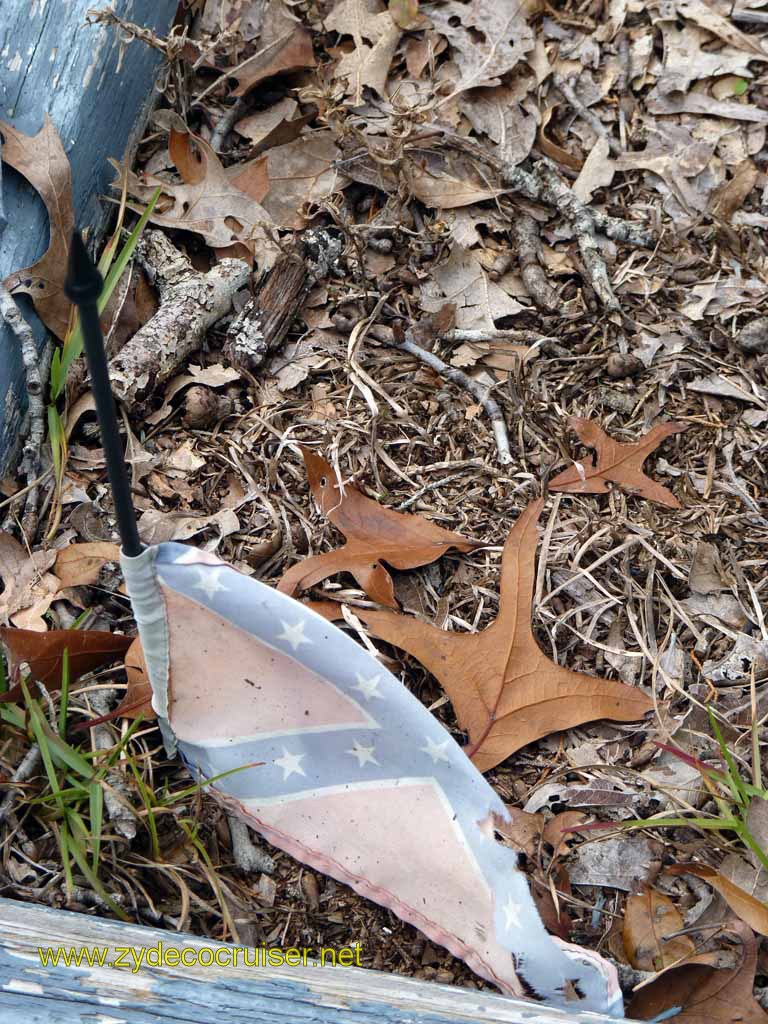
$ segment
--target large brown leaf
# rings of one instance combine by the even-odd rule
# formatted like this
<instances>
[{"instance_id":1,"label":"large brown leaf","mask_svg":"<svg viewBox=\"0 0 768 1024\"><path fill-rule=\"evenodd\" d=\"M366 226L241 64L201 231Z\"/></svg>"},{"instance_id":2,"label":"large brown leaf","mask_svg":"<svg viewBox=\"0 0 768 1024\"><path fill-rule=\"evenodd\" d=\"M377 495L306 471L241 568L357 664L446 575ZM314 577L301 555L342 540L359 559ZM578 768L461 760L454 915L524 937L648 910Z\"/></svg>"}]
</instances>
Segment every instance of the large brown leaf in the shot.
<instances>
[{"instance_id":1,"label":"large brown leaf","mask_svg":"<svg viewBox=\"0 0 768 1024\"><path fill-rule=\"evenodd\" d=\"M334 72L334 77L340 80L346 80L348 93L354 105L362 104L364 87L368 86L382 96L387 96L386 86L389 68L400 38L402 31L389 11L382 10L378 0L339 0L325 20L325 29L344 35L352 35L355 48L342 56Z\"/></svg>"},{"instance_id":2,"label":"large brown leaf","mask_svg":"<svg viewBox=\"0 0 768 1024\"><path fill-rule=\"evenodd\" d=\"M544 502L536 500L523 511L504 545L499 615L484 632L469 634L450 633L417 619L389 611L371 611L355 608L355 613L381 638L411 653L438 679L453 703L461 728L470 733L466 752L481 771L487 771L524 746L548 734L602 718L624 721L639 719L654 706L651 699L633 687L567 670L548 659L536 643L531 625L538 519Z\"/></svg>"},{"instance_id":3,"label":"large brown leaf","mask_svg":"<svg viewBox=\"0 0 768 1024\"><path fill-rule=\"evenodd\" d=\"M63 284L66 270L69 240L74 223L72 200L70 166L54 124L46 113L42 129L34 136L24 135L5 122L0 122L0 131L3 137L2 159L22 175L36 189L44 203L49 216L50 228L50 244L43 256L30 267L14 272L5 279L5 285L11 293L25 293L30 295L38 315L53 334L63 341L68 327L70 304L63 293Z\"/></svg>"},{"instance_id":4,"label":"large brown leaf","mask_svg":"<svg viewBox=\"0 0 768 1024\"><path fill-rule=\"evenodd\" d=\"M669 436L687 429L687 424L670 422L656 426L636 442L629 444L618 443L608 436L597 423L589 419L573 416L568 421L570 426L578 435L584 445L595 450L597 458L594 466L587 463L573 465L553 478L549 484L550 490L574 493L605 493L609 491L608 482L615 483L629 492L672 508L681 508L680 503L668 489L655 482L643 473L642 466L646 458Z\"/></svg>"},{"instance_id":5,"label":"large brown leaf","mask_svg":"<svg viewBox=\"0 0 768 1024\"><path fill-rule=\"evenodd\" d=\"M233 79L237 84L231 95L242 96L264 80L275 75L316 66L313 50L312 35L290 11L284 0L267 0L267 2L251 6L258 11L256 31L247 31L246 22L241 22L240 29L244 39L251 41L258 36L256 53L244 60L239 57L235 67L221 67L211 59L209 46L200 40L187 40L181 55L196 68L202 66L219 72L221 76L216 86L225 79ZM218 21L215 33L221 29Z\"/></svg>"},{"instance_id":6,"label":"large brown leaf","mask_svg":"<svg viewBox=\"0 0 768 1024\"><path fill-rule=\"evenodd\" d=\"M290 12L290 8L280 0L270 0L264 12L261 30L258 41L258 49L254 56L233 73L238 83L233 95L242 96L259 83L276 74L315 66L311 33Z\"/></svg>"},{"instance_id":7,"label":"large brown leaf","mask_svg":"<svg viewBox=\"0 0 768 1024\"><path fill-rule=\"evenodd\" d=\"M740 965L731 969L717 969L707 966L689 964L665 972L656 980L639 990L630 1004L627 1012L630 1019L650 1020L658 1017L674 1007L681 1007L682 1011L670 1019L676 1024L768 1024L768 1016L754 998L753 989L757 958L756 942L750 929L738 922L731 927L742 939L743 955Z\"/></svg>"},{"instance_id":8,"label":"large brown leaf","mask_svg":"<svg viewBox=\"0 0 768 1024\"><path fill-rule=\"evenodd\" d=\"M215 152L205 140L190 133L179 119L179 125L171 128L169 139L169 154L183 179L183 183L171 183L153 174L144 174L140 177L130 172L128 176L128 186L131 194L144 201L149 201L157 187L161 187L161 194L150 218L152 222L164 226L199 233L213 248L224 249L236 243L244 244L251 254L257 256L260 268L265 269L271 265L279 251L272 232L274 226L271 217L255 197L263 197L267 187L266 168L262 160L224 168Z\"/></svg>"},{"instance_id":9,"label":"large brown leaf","mask_svg":"<svg viewBox=\"0 0 768 1024\"><path fill-rule=\"evenodd\" d=\"M289 595L310 587L331 575L344 571L350 572L370 597L381 604L397 608L391 576L381 563L385 562L398 569L409 569L431 563L452 547L464 552L480 546L480 542L470 540L459 534L446 531L419 516L395 512L366 497L354 485L346 484L342 494L336 481L334 470L326 460L309 449L301 447L313 495L320 509L347 538L347 544L338 549L305 559L289 569L279 583L278 589Z\"/></svg>"},{"instance_id":10,"label":"large brown leaf","mask_svg":"<svg viewBox=\"0 0 768 1024\"><path fill-rule=\"evenodd\" d=\"M50 691L60 688L64 651L69 650L69 678L71 683L82 675L118 660L131 646L133 638L105 631L87 630L53 630L43 633L30 630L0 627L0 635L9 652L9 674L13 673L22 663L28 663L33 679L43 683ZM0 694L0 701L17 700L21 694L21 687L19 683L4 694Z\"/></svg>"}]
</instances>

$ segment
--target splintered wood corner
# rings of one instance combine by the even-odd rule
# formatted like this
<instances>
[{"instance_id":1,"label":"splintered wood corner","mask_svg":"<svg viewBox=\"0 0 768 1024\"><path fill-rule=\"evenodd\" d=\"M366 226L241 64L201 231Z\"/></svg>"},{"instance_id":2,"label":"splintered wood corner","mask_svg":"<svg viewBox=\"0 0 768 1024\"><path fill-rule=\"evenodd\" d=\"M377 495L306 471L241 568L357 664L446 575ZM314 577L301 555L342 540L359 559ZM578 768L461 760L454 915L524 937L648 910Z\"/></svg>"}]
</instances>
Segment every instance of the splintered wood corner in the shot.
<instances>
[{"instance_id":1,"label":"splintered wood corner","mask_svg":"<svg viewBox=\"0 0 768 1024\"><path fill-rule=\"evenodd\" d=\"M522 1000L353 967L308 965L271 967L217 966L214 959L217 952L234 948L187 934L134 925L0 898L0 1020L5 1024L194 1024L351 1024L574 1024L618 1024L616 1019L590 1013L570 1013ZM137 967L129 955L125 967L106 966L119 957L118 949L157 950L211 950L212 966ZM42 966L39 951L50 949L106 951L104 966Z\"/></svg>"}]
</instances>

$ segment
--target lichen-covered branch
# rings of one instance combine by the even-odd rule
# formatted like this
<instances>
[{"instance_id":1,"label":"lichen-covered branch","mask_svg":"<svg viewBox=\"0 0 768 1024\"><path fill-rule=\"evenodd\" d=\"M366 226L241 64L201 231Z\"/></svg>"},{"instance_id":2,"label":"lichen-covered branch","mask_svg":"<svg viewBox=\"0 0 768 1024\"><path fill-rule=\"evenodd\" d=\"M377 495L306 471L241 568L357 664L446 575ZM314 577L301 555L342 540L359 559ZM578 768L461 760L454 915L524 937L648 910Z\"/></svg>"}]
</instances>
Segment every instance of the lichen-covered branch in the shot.
<instances>
[{"instance_id":1,"label":"lichen-covered branch","mask_svg":"<svg viewBox=\"0 0 768 1024\"><path fill-rule=\"evenodd\" d=\"M137 245L137 257L160 292L160 307L156 314L140 329L110 361L110 375L115 396L131 407L148 397L157 385L169 379L186 359L202 345L207 330L230 311L235 293L246 285L250 276L250 267L239 259L224 259L205 274L196 271L187 257L177 250L161 231L148 231Z\"/></svg>"}]
</instances>

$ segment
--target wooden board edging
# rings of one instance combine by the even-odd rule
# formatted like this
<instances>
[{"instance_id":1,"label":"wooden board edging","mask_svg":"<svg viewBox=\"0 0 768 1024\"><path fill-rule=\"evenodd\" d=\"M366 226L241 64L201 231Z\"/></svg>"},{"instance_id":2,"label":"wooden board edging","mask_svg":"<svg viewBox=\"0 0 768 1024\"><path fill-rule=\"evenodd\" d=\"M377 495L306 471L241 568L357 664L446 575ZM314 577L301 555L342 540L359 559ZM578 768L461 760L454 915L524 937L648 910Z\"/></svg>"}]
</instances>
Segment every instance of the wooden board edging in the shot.
<instances>
[{"instance_id":1,"label":"wooden board edging","mask_svg":"<svg viewBox=\"0 0 768 1024\"><path fill-rule=\"evenodd\" d=\"M567 1012L503 996L353 967L228 967L224 966L154 967L143 964L138 968L41 966L38 948L61 947L93 950L109 948L109 959L117 948L156 948L229 950L233 947L192 936L0 898L0 1020L5 1024L253 1024L501 1024L609 1024L609 1018L596 1014Z\"/></svg>"}]
</instances>

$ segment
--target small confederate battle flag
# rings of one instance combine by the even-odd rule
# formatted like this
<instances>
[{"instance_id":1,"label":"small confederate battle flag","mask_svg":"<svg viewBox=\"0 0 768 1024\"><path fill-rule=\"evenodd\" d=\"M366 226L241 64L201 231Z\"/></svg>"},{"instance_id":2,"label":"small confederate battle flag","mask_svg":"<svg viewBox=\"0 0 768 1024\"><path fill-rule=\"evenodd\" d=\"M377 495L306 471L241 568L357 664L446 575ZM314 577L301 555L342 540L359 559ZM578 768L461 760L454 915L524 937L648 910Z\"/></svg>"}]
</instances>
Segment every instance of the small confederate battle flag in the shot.
<instances>
[{"instance_id":1,"label":"small confederate battle flag","mask_svg":"<svg viewBox=\"0 0 768 1024\"><path fill-rule=\"evenodd\" d=\"M169 754L177 749L195 777L207 779L233 768L248 766L211 784L211 792L276 846L394 911L507 993L527 995L575 1010L595 1010L620 1017L623 1005L615 970L597 955L549 937L538 915L514 851L495 841L493 824L511 823L504 804L461 749L422 704L355 641L296 600L243 575L211 555L177 543L141 547L110 385L97 304L103 284L78 232L74 232L65 292L78 308L122 545L121 563L141 636L157 713Z\"/></svg>"},{"instance_id":2,"label":"small confederate battle flag","mask_svg":"<svg viewBox=\"0 0 768 1024\"><path fill-rule=\"evenodd\" d=\"M179 543L164 543L121 561L142 641L160 724L170 751L177 749L195 777L209 778L233 768L260 762L217 781L209 790L274 845L395 912L507 993L533 995L570 1008L621 1014L622 1002L613 968L596 955L549 937L542 925L514 852L494 839L494 819L510 820L504 804L448 733L407 688L350 637L299 602L236 571L212 555Z\"/></svg>"}]
</instances>

